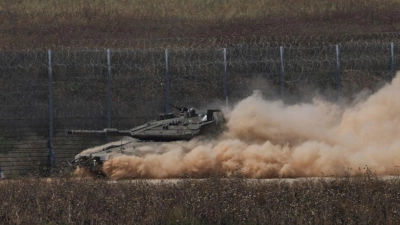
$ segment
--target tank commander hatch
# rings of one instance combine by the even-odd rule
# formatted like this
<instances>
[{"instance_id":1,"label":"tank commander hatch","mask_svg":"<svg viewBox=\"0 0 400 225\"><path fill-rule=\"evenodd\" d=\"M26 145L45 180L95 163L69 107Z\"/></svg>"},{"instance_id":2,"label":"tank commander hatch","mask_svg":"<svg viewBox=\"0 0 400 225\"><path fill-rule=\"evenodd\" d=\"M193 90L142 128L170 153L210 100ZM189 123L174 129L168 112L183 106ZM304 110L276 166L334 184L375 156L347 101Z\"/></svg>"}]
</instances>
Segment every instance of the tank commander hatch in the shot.
<instances>
[{"instance_id":1,"label":"tank commander hatch","mask_svg":"<svg viewBox=\"0 0 400 225\"><path fill-rule=\"evenodd\" d=\"M194 117L197 116L196 111L196 109L194 108L190 108L189 111L189 115L190 117Z\"/></svg>"}]
</instances>

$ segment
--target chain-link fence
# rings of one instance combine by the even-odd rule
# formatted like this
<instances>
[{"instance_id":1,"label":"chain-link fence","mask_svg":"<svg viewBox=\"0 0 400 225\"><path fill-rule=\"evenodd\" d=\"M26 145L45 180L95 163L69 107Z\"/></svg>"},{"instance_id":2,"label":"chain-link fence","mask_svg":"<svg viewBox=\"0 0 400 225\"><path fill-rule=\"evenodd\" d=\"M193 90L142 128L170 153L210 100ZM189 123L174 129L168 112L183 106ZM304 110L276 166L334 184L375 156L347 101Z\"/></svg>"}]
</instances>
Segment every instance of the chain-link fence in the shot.
<instances>
[{"instance_id":1,"label":"chain-link fence","mask_svg":"<svg viewBox=\"0 0 400 225\"><path fill-rule=\"evenodd\" d=\"M85 148L107 142L105 137L86 137L66 136L64 132L68 129L102 129L106 127L128 129L155 118L159 113L170 111L169 104L189 106L201 109L208 106L220 106L228 101L231 105L252 93L254 89L262 90L268 98L281 98L288 103L292 103L309 99L317 93L332 101L342 97L350 97L366 88L375 90L391 79L400 58L396 43L358 42L338 45L324 44L312 46L283 46L260 44L239 44L218 48L167 48L111 50L107 49L82 50L60 49L53 51L0 51L0 101L0 164L6 176L22 175L35 172L48 166L50 162L62 166L76 154ZM54 156L49 149L54 149Z\"/></svg>"}]
</instances>

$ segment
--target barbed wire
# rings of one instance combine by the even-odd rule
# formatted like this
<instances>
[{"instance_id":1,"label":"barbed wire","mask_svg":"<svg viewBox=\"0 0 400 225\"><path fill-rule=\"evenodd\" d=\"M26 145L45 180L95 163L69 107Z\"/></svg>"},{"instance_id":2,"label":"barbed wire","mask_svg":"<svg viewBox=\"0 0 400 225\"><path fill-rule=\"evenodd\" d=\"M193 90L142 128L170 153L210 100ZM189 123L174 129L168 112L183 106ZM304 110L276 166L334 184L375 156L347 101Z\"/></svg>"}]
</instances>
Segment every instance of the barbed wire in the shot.
<instances>
[{"instance_id":1,"label":"barbed wire","mask_svg":"<svg viewBox=\"0 0 400 225\"><path fill-rule=\"evenodd\" d=\"M18 45L0 46L0 51L6 51L19 52L43 50L51 49L56 50L73 50L84 51L85 49L89 51L97 50L101 51L108 48L115 49L140 49L145 50L154 49L177 48L224 48L245 46L262 47L277 47L281 46L288 47L315 47L328 46L342 43L373 43L382 44L400 40L400 32L378 32L376 33L344 34L342 33L326 35L285 35L281 36L239 35L221 35L213 37L194 37L160 38L124 39L115 39L97 38L72 40L65 44L65 40L55 40L48 44L43 44L36 46L29 42L25 43L18 43Z\"/></svg>"},{"instance_id":2,"label":"barbed wire","mask_svg":"<svg viewBox=\"0 0 400 225\"><path fill-rule=\"evenodd\" d=\"M69 47L80 46L105 47L109 48L113 47L120 48L139 48L143 49L156 48L177 48L181 47L188 48L199 48L222 47L234 47L238 45L248 45L250 44L257 47L274 47L278 46L291 47L298 47L303 46L308 47L351 42L376 42L381 43L395 40L400 38L400 33L396 32L380 32L379 33L353 34L322 35L288 36L261 36L257 35L243 36L229 36L209 37L205 38L197 37L169 38L137 39L112 39L108 40L98 39L85 39L77 41L73 41Z\"/></svg>"}]
</instances>

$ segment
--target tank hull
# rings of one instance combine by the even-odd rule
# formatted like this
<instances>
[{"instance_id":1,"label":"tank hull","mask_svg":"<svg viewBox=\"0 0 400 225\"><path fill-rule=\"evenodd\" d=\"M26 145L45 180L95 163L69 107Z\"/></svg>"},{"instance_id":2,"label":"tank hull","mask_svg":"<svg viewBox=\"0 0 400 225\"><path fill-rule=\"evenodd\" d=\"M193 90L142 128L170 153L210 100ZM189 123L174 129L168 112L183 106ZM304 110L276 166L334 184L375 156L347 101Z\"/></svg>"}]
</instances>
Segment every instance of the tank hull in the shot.
<instances>
[{"instance_id":1,"label":"tank hull","mask_svg":"<svg viewBox=\"0 0 400 225\"><path fill-rule=\"evenodd\" d=\"M122 141L113 142L85 150L78 154L69 164L76 168L86 168L95 173L104 175L102 168L104 163L108 160L121 156L134 156L141 157L150 153L155 154L159 154L163 153L158 146L175 141L187 141L197 137L210 137L214 138L224 130L224 119L221 110L209 110L203 114L198 114L193 111L182 111L178 117L172 114L160 115L158 120L150 121L140 126L127 130L122 130L111 128L106 128L103 130L67 130L66 135L93 135L122 136Z\"/></svg>"}]
</instances>

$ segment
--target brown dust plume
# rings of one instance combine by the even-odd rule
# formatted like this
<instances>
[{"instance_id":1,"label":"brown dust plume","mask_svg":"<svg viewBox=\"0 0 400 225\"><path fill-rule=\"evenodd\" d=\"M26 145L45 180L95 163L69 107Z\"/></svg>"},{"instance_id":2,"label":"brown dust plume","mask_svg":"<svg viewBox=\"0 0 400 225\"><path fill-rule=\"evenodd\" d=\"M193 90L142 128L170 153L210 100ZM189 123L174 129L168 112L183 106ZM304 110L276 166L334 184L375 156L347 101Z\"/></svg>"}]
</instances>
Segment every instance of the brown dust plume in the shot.
<instances>
[{"instance_id":1,"label":"brown dust plume","mask_svg":"<svg viewBox=\"0 0 400 225\"><path fill-rule=\"evenodd\" d=\"M121 156L107 161L104 165L104 172L113 179L137 178L178 178L183 176L204 177L216 172L228 176L240 170L245 177L254 178L296 177L333 176L341 176L347 173L353 175L366 166L379 175L397 174L400 161L400 72L392 82L364 100L346 108L315 98L312 103L291 105L286 105L280 101L268 101L256 93L238 103L232 110L225 112L227 129L218 139L209 141L201 140L193 140L186 142L176 142L165 144L154 148L162 148L169 151L154 150L163 154L148 154L142 157L128 156Z\"/></svg>"}]
</instances>

